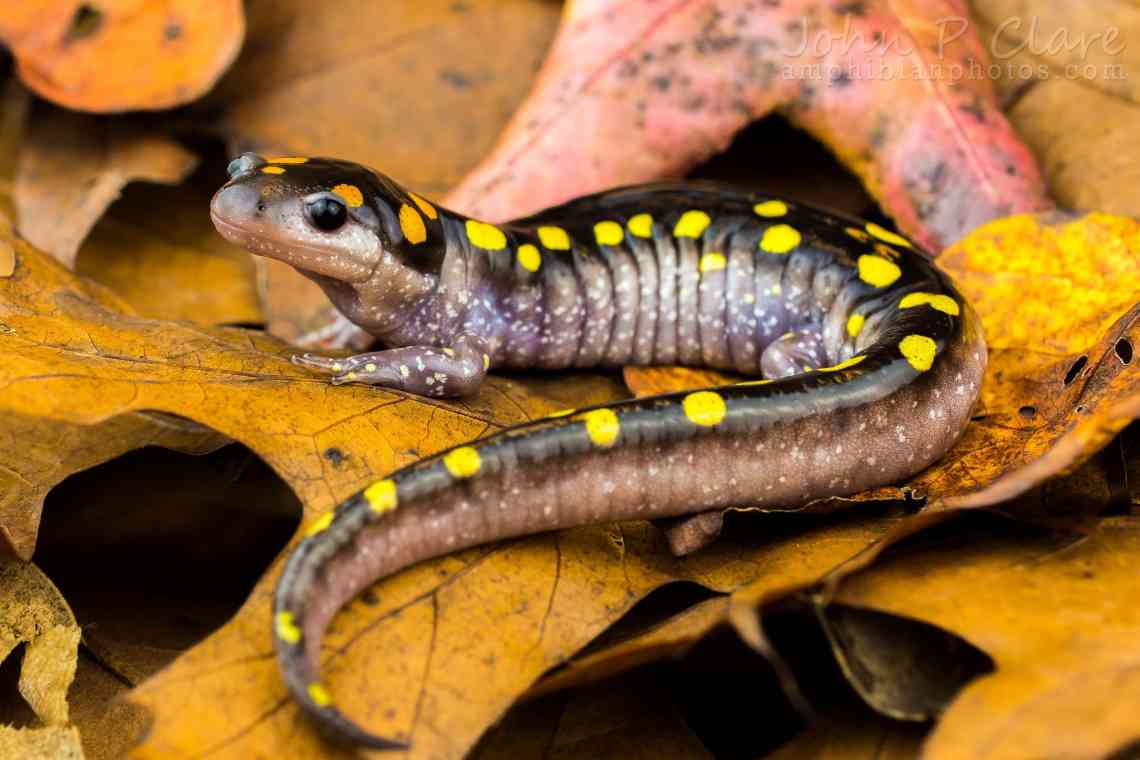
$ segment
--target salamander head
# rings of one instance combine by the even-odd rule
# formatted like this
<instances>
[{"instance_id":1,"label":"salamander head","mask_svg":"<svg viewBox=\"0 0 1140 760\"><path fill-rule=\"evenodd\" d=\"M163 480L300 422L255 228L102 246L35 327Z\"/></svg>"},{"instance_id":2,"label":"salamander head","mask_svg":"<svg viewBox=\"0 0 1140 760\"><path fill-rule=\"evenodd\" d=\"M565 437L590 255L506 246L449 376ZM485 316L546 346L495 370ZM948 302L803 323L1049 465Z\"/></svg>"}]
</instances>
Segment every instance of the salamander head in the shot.
<instances>
[{"instance_id":1,"label":"salamander head","mask_svg":"<svg viewBox=\"0 0 1140 760\"><path fill-rule=\"evenodd\" d=\"M211 218L222 237L256 254L286 262L306 274L318 275L345 283L364 283L377 274L408 275L424 270L429 239L431 222L424 218L429 209L433 220L437 211L430 204L410 194L384 176L356 163L323 158L265 158L248 152L228 164L229 180L215 195L211 203ZM407 258L418 245L419 260L407 266ZM382 272L393 267L400 271Z\"/></svg>"}]
</instances>

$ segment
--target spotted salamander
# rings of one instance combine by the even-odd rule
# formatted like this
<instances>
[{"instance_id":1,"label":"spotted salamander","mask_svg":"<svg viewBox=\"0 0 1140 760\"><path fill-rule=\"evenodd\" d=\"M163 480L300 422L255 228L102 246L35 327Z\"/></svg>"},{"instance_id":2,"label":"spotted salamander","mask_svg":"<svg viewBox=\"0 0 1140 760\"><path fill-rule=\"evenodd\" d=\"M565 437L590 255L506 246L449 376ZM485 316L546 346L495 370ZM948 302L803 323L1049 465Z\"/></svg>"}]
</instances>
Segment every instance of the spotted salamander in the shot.
<instances>
[{"instance_id":1,"label":"spotted salamander","mask_svg":"<svg viewBox=\"0 0 1140 760\"><path fill-rule=\"evenodd\" d=\"M420 460L372 484L313 522L285 565L273 599L273 637L285 684L301 706L330 736L375 748L400 748L404 743L368 733L338 711L318 674L321 636L336 610L376 580L424 559L491 541L596 522L674 517L741 505L780 509L896 482L921 470L945 453L965 427L979 390L987 354L977 318L952 285L909 240L882 227L785 199L699 184L660 184L601 192L508 224L491 224L447 211L367 167L334 159L244 155L230 163L230 180L211 201L212 219L223 236L257 254L287 262L318 283L344 315L388 348L339 360L303 354L297 360L342 382L370 383L436 397L475 392L491 367L542 368L660 364L698 365L754 375L746 382L559 413Z\"/></svg>"}]
</instances>

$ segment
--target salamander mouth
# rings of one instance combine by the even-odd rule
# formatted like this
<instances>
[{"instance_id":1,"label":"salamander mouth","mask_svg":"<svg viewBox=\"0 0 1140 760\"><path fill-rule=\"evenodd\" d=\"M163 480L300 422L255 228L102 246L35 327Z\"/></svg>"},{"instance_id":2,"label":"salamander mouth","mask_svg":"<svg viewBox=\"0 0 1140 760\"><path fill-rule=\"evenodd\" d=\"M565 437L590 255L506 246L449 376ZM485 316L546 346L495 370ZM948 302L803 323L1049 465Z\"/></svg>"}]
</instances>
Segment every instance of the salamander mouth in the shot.
<instances>
[{"instance_id":1,"label":"salamander mouth","mask_svg":"<svg viewBox=\"0 0 1140 760\"><path fill-rule=\"evenodd\" d=\"M354 277L335 275L322 271L319 264L336 255L336 251L279 239L260 231L254 231L226 220L211 210L211 220L222 237L256 255L286 263L294 268L347 283L362 283L367 281L374 275L375 267L361 275Z\"/></svg>"}]
</instances>

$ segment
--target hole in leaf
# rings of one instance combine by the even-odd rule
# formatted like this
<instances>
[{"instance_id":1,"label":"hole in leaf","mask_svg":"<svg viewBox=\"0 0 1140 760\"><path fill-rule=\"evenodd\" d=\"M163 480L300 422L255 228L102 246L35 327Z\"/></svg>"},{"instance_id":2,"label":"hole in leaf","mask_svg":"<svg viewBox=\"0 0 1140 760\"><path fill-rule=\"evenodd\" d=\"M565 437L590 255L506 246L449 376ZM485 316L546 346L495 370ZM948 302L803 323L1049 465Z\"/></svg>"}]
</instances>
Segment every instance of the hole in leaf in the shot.
<instances>
[{"instance_id":1,"label":"hole in leaf","mask_svg":"<svg viewBox=\"0 0 1140 760\"><path fill-rule=\"evenodd\" d=\"M1035 416L1037 411L1034 405L1026 405L1019 408L1019 414L1024 418L1030 419Z\"/></svg>"},{"instance_id":2,"label":"hole in leaf","mask_svg":"<svg viewBox=\"0 0 1140 760\"><path fill-rule=\"evenodd\" d=\"M1114 348L1116 355L1123 365L1129 365L1133 357L1133 348L1131 342L1125 338L1121 338L1116 343Z\"/></svg>"},{"instance_id":3,"label":"hole in leaf","mask_svg":"<svg viewBox=\"0 0 1140 760\"><path fill-rule=\"evenodd\" d=\"M1073 364L1068 371L1064 380L1064 385L1067 386L1073 383L1087 364L1088 360L1088 356L1082 355Z\"/></svg>"},{"instance_id":4,"label":"hole in leaf","mask_svg":"<svg viewBox=\"0 0 1140 760\"><path fill-rule=\"evenodd\" d=\"M98 32L102 25L104 16L98 8L88 4L83 4L78 7L73 16L64 37L64 43L69 44L92 36Z\"/></svg>"},{"instance_id":5,"label":"hole in leaf","mask_svg":"<svg viewBox=\"0 0 1140 760\"><path fill-rule=\"evenodd\" d=\"M68 478L48 494L35 557L41 569L58 586L84 628L84 646L125 680L137 683L221 626L237 611L263 573L294 532L302 513L296 496L265 463L241 445L229 445L199 457L154 447L141 449Z\"/></svg>"}]
</instances>

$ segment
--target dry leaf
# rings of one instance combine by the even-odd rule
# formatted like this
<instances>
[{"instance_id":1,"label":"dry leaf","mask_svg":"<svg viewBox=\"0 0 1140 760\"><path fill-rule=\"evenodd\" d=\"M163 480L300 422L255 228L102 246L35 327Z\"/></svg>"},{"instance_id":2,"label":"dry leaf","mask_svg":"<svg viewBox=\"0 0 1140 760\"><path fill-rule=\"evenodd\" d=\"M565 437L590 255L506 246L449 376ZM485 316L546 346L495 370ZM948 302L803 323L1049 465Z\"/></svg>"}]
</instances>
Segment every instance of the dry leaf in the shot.
<instances>
[{"instance_id":1,"label":"dry leaf","mask_svg":"<svg viewBox=\"0 0 1140 760\"><path fill-rule=\"evenodd\" d=\"M970 683L951 703L926 743L922 757L932 760L943 758L1106 757L1140 738L1135 707L1140 699L1140 603L1134 570L1140 558L1140 521L1134 518L1105 519L1093 534L1077 542L1012 535L964 535L897 553L843 582L835 598L840 603L925 621L964 638L993 658L997 670Z\"/></svg>"},{"instance_id":2,"label":"dry leaf","mask_svg":"<svg viewBox=\"0 0 1140 760\"><path fill-rule=\"evenodd\" d=\"M553 760L666 759L710 760L714 756L693 733L666 694L649 678L630 677L621 681L597 685L573 693L560 703L548 702L532 703L509 715L472 753L473 760L510 760L523 757L541 757Z\"/></svg>"},{"instance_id":3,"label":"dry leaf","mask_svg":"<svg viewBox=\"0 0 1140 760\"><path fill-rule=\"evenodd\" d=\"M168 108L190 102L208 90L236 56L243 38L244 22L240 0L131 0L125 3L108 0L51 0L35 3L6 3L0 13L0 37L15 55L18 71L25 84L42 97L74 110L101 112Z\"/></svg>"},{"instance_id":4,"label":"dry leaf","mask_svg":"<svg viewBox=\"0 0 1140 760\"><path fill-rule=\"evenodd\" d=\"M49 725L65 725L68 720L67 692L74 676L80 632L70 608L53 584L32 564L16 559L0 559L0 661L8 657L18 644L26 643L20 675L19 692L40 720Z\"/></svg>"},{"instance_id":5,"label":"dry leaf","mask_svg":"<svg viewBox=\"0 0 1140 760\"><path fill-rule=\"evenodd\" d=\"M143 316L171 320L183 320L204 325L254 325L264 322L257 292L253 256L221 239L205 212L223 169L213 161L194 174L188 181L176 187L137 184L127 187L122 197L95 226L81 248L74 266L77 272L107 286Z\"/></svg>"},{"instance_id":6,"label":"dry leaf","mask_svg":"<svg viewBox=\"0 0 1140 760\"><path fill-rule=\"evenodd\" d=\"M286 154L339 156L372 166L425 194L437 194L456 182L489 149L497 133L529 86L558 18L558 6L538 0L475 0L468 2L402 0L380 4L311 3L300 0L254 0L248 10L251 45L209 100L224 109L220 127L241 145L284 150Z\"/></svg>"},{"instance_id":7,"label":"dry leaf","mask_svg":"<svg viewBox=\"0 0 1140 760\"><path fill-rule=\"evenodd\" d=\"M71 113L55 108L41 107L33 111L21 150L15 192L18 230L25 238L69 267L74 267L76 253L84 238L127 183L138 180L174 184L181 182L198 162L194 156L171 139L143 131L121 120L110 120Z\"/></svg>"},{"instance_id":8,"label":"dry leaf","mask_svg":"<svg viewBox=\"0 0 1140 760\"><path fill-rule=\"evenodd\" d=\"M824 717L811 727L773 753L766 756L767 760L912 760L919 755L924 729L912 724L904 724L855 710L845 710Z\"/></svg>"},{"instance_id":9,"label":"dry leaf","mask_svg":"<svg viewBox=\"0 0 1140 760\"><path fill-rule=\"evenodd\" d=\"M1000 111L990 80L972 73L987 57L958 0L839 3L810 0L723 8L712 3L656 3L602 0L571 4L532 94L517 112L493 153L448 196L449 205L497 222L612 186L680 175L727 146L733 135L754 119L776 110L824 142L864 183L903 230L935 251L987 221L1014 213L1052 208L1036 165Z\"/></svg>"},{"instance_id":10,"label":"dry leaf","mask_svg":"<svg viewBox=\"0 0 1140 760\"><path fill-rule=\"evenodd\" d=\"M85 760L79 734L75 727L55 726L33 729L19 729L8 726L0 725L0 756L25 760Z\"/></svg>"}]
</instances>

